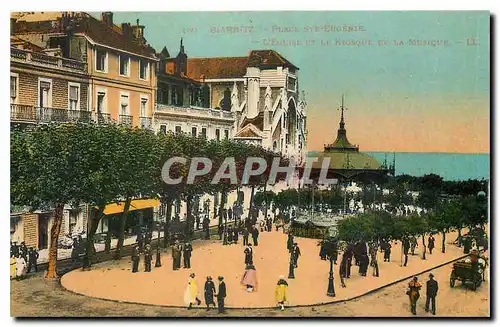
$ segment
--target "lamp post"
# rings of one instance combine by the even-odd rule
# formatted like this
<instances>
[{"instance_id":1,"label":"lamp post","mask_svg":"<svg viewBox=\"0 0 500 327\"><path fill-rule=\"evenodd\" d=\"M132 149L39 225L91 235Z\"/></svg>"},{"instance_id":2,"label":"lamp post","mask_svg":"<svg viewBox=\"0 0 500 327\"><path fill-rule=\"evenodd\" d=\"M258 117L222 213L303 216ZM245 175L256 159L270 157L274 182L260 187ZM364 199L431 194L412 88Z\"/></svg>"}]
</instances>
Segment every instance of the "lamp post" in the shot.
<instances>
[{"instance_id":1,"label":"lamp post","mask_svg":"<svg viewBox=\"0 0 500 327\"><path fill-rule=\"evenodd\" d=\"M223 245L228 245L227 225L227 221L228 217L227 218L227 213L223 210L222 212L224 220L224 228L223 241Z\"/></svg>"},{"instance_id":2,"label":"lamp post","mask_svg":"<svg viewBox=\"0 0 500 327\"><path fill-rule=\"evenodd\" d=\"M294 267L293 252L292 252L290 256L289 271L289 273L288 278L291 279L295 279L294 272Z\"/></svg>"},{"instance_id":3,"label":"lamp post","mask_svg":"<svg viewBox=\"0 0 500 327\"><path fill-rule=\"evenodd\" d=\"M334 281L333 272L333 259L331 255L329 257L330 265L329 278L328 285L327 296L331 297L335 297Z\"/></svg>"},{"instance_id":4,"label":"lamp post","mask_svg":"<svg viewBox=\"0 0 500 327\"><path fill-rule=\"evenodd\" d=\"M161 267L161 263L160 248L160 228L161 224L159 220L157 223L157 229L158 233L157 240L157 247L156 258L155 267Z\"/></svg>"}]
</instances>

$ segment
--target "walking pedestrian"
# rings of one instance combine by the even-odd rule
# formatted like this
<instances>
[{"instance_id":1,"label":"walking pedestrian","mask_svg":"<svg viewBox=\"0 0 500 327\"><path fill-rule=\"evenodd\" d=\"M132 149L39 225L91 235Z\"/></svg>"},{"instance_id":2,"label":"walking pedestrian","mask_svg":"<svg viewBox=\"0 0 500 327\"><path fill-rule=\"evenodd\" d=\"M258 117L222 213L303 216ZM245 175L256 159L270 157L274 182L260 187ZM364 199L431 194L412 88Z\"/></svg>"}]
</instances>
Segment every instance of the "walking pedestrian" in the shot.
<instances>
[{"instance_id":1,"label":"walking pedestrian","mask_svg":"<svg viewBox=\"0 0 500 327\"><path fill-rule=\"evenodd\" d=\"M433 235L431 234L428 239L428 243L429 253L432 254L432 250L434 249L435 245L435 240Z\"/></svg>"},{"instance_id":2,"label":"walking pedestrian","mask_svg":"<svg viewBox=\"0 0 500 327\"><path fill-rule=\"evenodd\" d=\"M258 246L258 239L259 233L258 229L254 227L252 231L252 238L254 246Z\"/></svg>"},{"instance_id":3,"label":"walking pedestrian","mask_svg":"<svg viewBox=\"0 0 500 327\"><path fill-rule=\"evenodd\" d=\"M390 262L391 248L392 247L390 243L391 242L386 241L385 240L383 244L384 248L384 262Z\"/></svg>"},{"instance_id":4,"label":"walking pedestrian","mask_svg":"<svg viewBox=\"0 0 500 327\"><path fill-rule=\"evenodd\" d=\"M288 301L287 294L287 292L288 284L284 278L284 276L279 276L279 278L276 289L275 294L276 292L276 298L277 304L280 308L282 312L283 311L285 302Z\"/></svg>"},{"instance_id":5,"label":"walking pedestrian","mask_svg":"<svg viewBox=\"0 0 500 327\"><path fill-rule=\"evenodd\" d=\"M149 243L145 245L144 250L144 256L145 268L145 272L151 272L152 251L152 250L151 246Z\"/></svg>"},{"instance_id":6,"label":"walking pedestrian","mask_svg":"<svg viewBox=\"0 0 500 327\"><path fill-rule=\"evenodd\" d=\"M33 269L36 273L37 271L37 261L39 257L39 254L37 250L32 247L30 247L28 251L28 267L27 271L28 273L32 271Z\"/></svg>"},{"instance_id":7,"label":"walking pedestrian","mask_svg":"<svg viewBox=\"0 0 500 327\"><path fill-rule=\"evenodd\" d=\"M407 295L409 295L410 303L411 307L411 311L413 315L416 315L416 305L418 300L420 296L419 292L421 288L421 284L418 282L418 278L416 275L411 282L409 284L409 290L407 291Z\"/></svg>"},{"instance_id":8,"label":"walking pedestrian","mask_svg":"<svg viewBox=\"0 0 500 327\"><path fill-rule=\"evenodd\" d=\"M224 277L223 276L219 276L218 278L219 282L219 286L217 295L218 309L218 313L225 313L225 308L224 306L225 298L227 295L226 285L224 281Z\"/></svg>"},{"instance_id":9,"label":"walking pedestrian","mask_svg":"<svg viewBox=\"0 0 500 327\"><path fill-rule=\"evenodd\" d=\"M375 250L375 252L371 254L371 260L370 264L373 268L373 271L372 276L377 277L379 277L379 271L377 257L377 253Z\"/></svg>"},{"instance_id":10,"label":"walking pedestrian","mask_svg":"<svg viewBox=\"0 0 500 327\"><path fill-rule=\"evenodd\" d=\"M216 292L214 283L211 276L207 276L207 279L204 286L204 297L207 308L206 310L209 311L210 309L210 305L214 305L214 309L216 306L214 300L214 296Z\"/></svg>"},{"instance_id":11,"label":"walking pedestrian","mask_svg":"<svg viewBox=\"0 0 500 327\"><path fill-rule=\"evenodd\" d=\"M131 258L132 260L132 273L134 273L138 272L139 263L140 257L140 253L139 246L136 245L133 249Z\"/></svg>"},{"instance_id":12,"label":"walking pedestrian","mask_svg":"<svg viewBox=\"0 0 500 327\"><path fill-rule=\"evenodd\" d=\"M195 278L195 274L191 273L188 280L188 284L184 295L184 299L187 306L188 304L188 309L191 309L193 304L196 303L199 305L201 304L201 300L199 300L198 295L198 290Z\"/></svg>"},{"instance_id":13,"label":"walking pedestrian","mask_svg":"<svg viewBox=\"0 0 500 327\"><path fill-rule=\"evenodd\" d=\"M247 265L243 276L241 282L241 284L245 286L247 291L248 292L252 292L255 290L257 290L257 286L258 284L255 266L252 264L248 265Z\"/></svg>"},{"instance_id":14,"label":"walking pedestrian","mask_svg":"<svg viewBox=\"0 0 500 327\"><path fill-rule=\"evenodd\" d=\"M176 240L172 248L173 267L173 270L176 270L180 269L181 255L181 250L182 252L181 246L178 240Z\"/></svg>"},{"instance_id":15,"label":"walking pedestrian","mask_svg":"<svg viewBox=\"0 0 500 327\"><path fill-rule=\"evenodd\" d=\"M288 249L289 253L292 253L294 241L293 243L293 236L291 232L288 234L287 243L287 251Z\"/></svg>"},{"instance_id":16,"label":"walking pedestrian","mask_svg":"<svg viewBox=\"0 0 500 327\"><path fill-rule=\"evenodd\" d=\"M193 249L192 250L192 245L188 242L187 241L184 245L183 250L183 260L184 268L190 269L190 261Z\"/></svg>"},{"instance_id":17,"label":"walking pedestrian","mask_svg":"<svg viewBox=\"0 0 500 327\"><path fill-rule=\"evenodd\" d=\"M431 304L431 311L434 316L436 313L436 298L438 290L438 283L435 279L434 281L434 276L431 272L429 275L429 280L427 281L426 288L426 298L425 311L428 312L429 310L429 304Z\"/></svg>"},{"instance_id":18,"label":"walking pedestrian","mask_svg":"<svg viewBox=\"0 0 500 327\"><path fill-rule=\"evenodd\" d=\"M238 242L239 232L237 227L235 226L233 230L233 240L234 244L237 244Z\"/></svg>"},{"instance_id":19,"label":"walking pedestrian","mask_svg":"<svg viewBox=\"0 0 500 327\"><path fill-rule=\"evenodd\" d=\"M298 260L301 254L300 249L297 243L293 243L292 255L294 263L294 267L297 268L298 268Z\"/></svg>"},{"instance_id":20,"label":"walking pedestrian","mask_svg":"<svg viewBox=\"0 0 500 327\"><path fill-rule=\"evenodd\" d=\"M403 240L403 252L405 259L404 257L404 262L403 266L407 266L409 250L410 246L410 244L409 240L406 236Z\"/></svg>"},{"instance_id":21,"label":"walking pedestrian","mask_svg":"<svg viewBox=\"0 0 500 327\"><path fill-rule=\"evenodd\" d=\"M413 236L410 238L410 242L411 254L414 255L415 255L415 249L418 245L417 244L417 240L415 236Z\"/></svg>"},{"instance_id":22,"label":"walking pedestrian","mask_svg":"<svg viewBox=\"0 0 500 327\"><path fill-rule=\"evenodd\" d=\"M244 251L245 257L245 262L244 260L245 265L252 265L253 263L253 252L252 245L250 244L248 244Z\"/></svg>"},{"instance_id":23,"label":"walking pedestrian","mask_svg":"<svg viewBox=\"0 0 500 327\"><path fill-rule=\"evenodd\" d=\"M243 244L244 246L248 245L248 243L249 233L248 228L245 227L243 230Z\"/></svg>"}]
</instances>

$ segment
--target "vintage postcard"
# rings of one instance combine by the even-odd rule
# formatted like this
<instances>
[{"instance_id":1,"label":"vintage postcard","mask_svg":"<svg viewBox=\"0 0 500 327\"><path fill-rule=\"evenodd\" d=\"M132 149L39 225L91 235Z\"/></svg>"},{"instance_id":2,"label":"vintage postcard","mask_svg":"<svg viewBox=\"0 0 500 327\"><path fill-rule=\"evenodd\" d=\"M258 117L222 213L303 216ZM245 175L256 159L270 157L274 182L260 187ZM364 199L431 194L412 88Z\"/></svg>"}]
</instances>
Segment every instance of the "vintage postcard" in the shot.
<instances>
[{"instance_id":1,"label":"vintage postcard","mask_svg":"<svg viewBox=\"0 0 500 327\"><path fill-rule=\"evenodd\" d=\"M261 318L320 317L452 318L491 317L490 240L490 13L486 11L419 11L73 12L10 12L10 259L11 317L152 317Z\"/></svg>"}]
</instances>

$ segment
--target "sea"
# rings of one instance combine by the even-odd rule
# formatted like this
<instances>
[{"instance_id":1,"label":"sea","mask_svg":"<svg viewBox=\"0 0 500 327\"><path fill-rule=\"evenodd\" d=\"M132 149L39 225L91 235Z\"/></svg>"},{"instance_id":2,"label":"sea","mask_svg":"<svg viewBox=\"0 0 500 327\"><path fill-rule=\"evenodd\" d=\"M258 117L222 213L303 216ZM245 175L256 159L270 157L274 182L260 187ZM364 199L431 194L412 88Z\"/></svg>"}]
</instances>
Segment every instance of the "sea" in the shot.
<instances>
[{"instance_id":1,"label":"sea","mask_svg":"<svg viewBox=\"0 0 500 327\"><path fill-rule=\"evenodd\" d=\"M395 171L396 175L408 174L414 176L421 176L432 173L440 175L444 180L451 181L456 181L472 179L481 179L490 180L490 154L474 154L452 153L423 153L401 152L392 153L382 152L366 152L366 153L374 157L383 163L386 157L389 164L393 162L393 157L395 154L396 167ZM319 152L314 151L310 151L307 156L313 156Z\"/></svg>"}]
</instances>

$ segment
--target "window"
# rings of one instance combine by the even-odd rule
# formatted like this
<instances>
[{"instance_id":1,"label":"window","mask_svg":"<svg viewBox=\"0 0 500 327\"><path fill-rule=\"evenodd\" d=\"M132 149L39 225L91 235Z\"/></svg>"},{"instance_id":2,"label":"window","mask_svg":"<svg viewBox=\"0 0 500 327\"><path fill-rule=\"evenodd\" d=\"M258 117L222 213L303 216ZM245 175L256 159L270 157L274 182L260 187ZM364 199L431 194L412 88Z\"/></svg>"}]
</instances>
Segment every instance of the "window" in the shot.
<instances>
[{"instance_id":1,"label":"window","mask_svg":"<svg viewBox=\"0 0 500 327\"><path fill-rule=\"evenodd\" d=\"M288 90L294 92L296 92L296 79L293 77L289 76L287 80L288 82Z\"/></svg>"},{"instance_id":2,"label":"window","mask_svg":"<svg viewBox=\"0 0 500 327\"><path fill-rule=\"evenodd\" d=\"M229 130L224 130L225 138L225 139L229 139Z\"/></svg>"},{"instance_id":3,"label":"window","mask_svg":"<svg viewBox=\"0 0 500 327\"><path fill-rule=\"evenodd\" d=\"M80 108L79 98L80 90L80 85L75 83L69 83L68 88L68 104L69 110L79 110Z\"/></svg>"},{"instance_id":4,"label":"window","mask_svg":"<svg viewBox=\"0 0 500 327\"><path fill-rule=\"evenodd\" d=\"M11 102L14 103L17 97L17 83L18 77L16 76L10 76L10 90Z\"/></svg>"},{"instance_id":5,"label":"window","mask_svg":"<svg viewBox=\"0 0 500 327\"><path fill-rule=\"evenodd\" d=\"M166 134L167 128L167 126L162 124L161 126L160 124L160 133L165 134Z\"/></svg>"},{"instance_id":6,"label":"window","mask_svg":"<svg viewBox=\"0 0 500 327\"><path fill-rule=\"evenodd\" d=\"M105 99L106 93L104 92L98 92L97 95L97 111L98 113L102 113L106 112L105 103Z\"/></svg>"},{"instance_id":7,"label":"window","mask_svg":"<svg viewBox=\"0 0 500 327\"><path fill-rule=\"evenodd\" d=\"M205 127L203 127L201 133L203 138L206 138L207 136L207 128Z\"/></svg>"},{"instance_id":8,"label":"window","mask_svg":"<svg viewBox=\"0 0 500 327\"><path fill-rule=\"evenodd\" d=\"M120 109L120 115L128 115L129 113L129 99L128 95L121 94Z\"/></svg>"},{"instance_id":9,"label":"window","mask_svg":"<svg viewBox=\"0 0 500 327\"><path fill-rule=\"evenodd\" d=\"M130 76L130 58L127 56L123 55L119 55L119 74L122 76Z\"/></svg>"},{"instance_id":10,"label":"window","mask_svg":"<svg viewBox=\"0 0 500 327\"><path fill-rule=\"evenodd\" d=\"M95 53L96 67L96 71L105 72L107 72L107 52L99 49L96 49Z\"/></svg>"},{"instance_id":11,"label":"window","mask_svg":"<svg viewBox=\"0 0 500 327\"><path fill-rule=\"evenodd\" d=\"M70 210L69 213L69 234L72 234L75 230L77 224L78 216L78 211L76 210Z\"/></svg>"},{"instance_id":12,"label":"window","mask_svg":"<svg viewBox=\"0 0 500 327\"><path fill-rule=\"evenodd\" d=\"M218 129L216 129L215 133L216 131L216 140L219 141L220 141L220 130Z\"/></svg>"},{"instance_id":13,"label":"window","mask_svg":"<svg viewBox=\"0 0 500 327\"><path fill-rule=\"evenodd\" d=\"M230 111L231 109L231 92L228 87L226 89L223 94L223 100L222 98L219 104L221 109L226 111Z\"/></svg>"},{"instance_id":14,"label":"window","mask_svg":"<svg viewBox=\"0 0 500 327\"><path fill-rule=\"evenodd\" d=\"M44 108L51 107L52 103L52 81L49 79L39 78L39 85L38 100L38 104L39 106Z\"/></svg>"},{"instance_id":15,"label":"window","mask_svg":"<svg viewBox=\"0 0 500 327\"><path fill-rule=\"evenodd\" d=\"M141 96L140 111L140 117L147 117L147 106L148 98L146 97Z\"/></svg>"},{"instance_id":16,"label":"window","mask_svg":"<svg viewBox=\"0 0 500 327\"><path fill-rule=\"evenodd\" d=\"M177 125L176 127L175 125L175 133L178 134L182 133L182 131L181 126Z\"/></svg>"},{"instance_id":17,"label":"window","mask_svg":"<svg viewBox=\"0 0 500 327\"><path fill-rule=\"evenodd\" d=\"M192 127L192 131L191 132L193 137L196 137L197 135L197 127Z\"/></svg>"},{"instance_id":18,"label":"window","mask_svg":"<svg viewBox=\"0 0 500 327\"><path fill-rule=\"evenodd\" d=\"M149 63L143 60L139 60L139 78L145 80L147 80L148 79Z\"/></svg>"}]
</instances>

